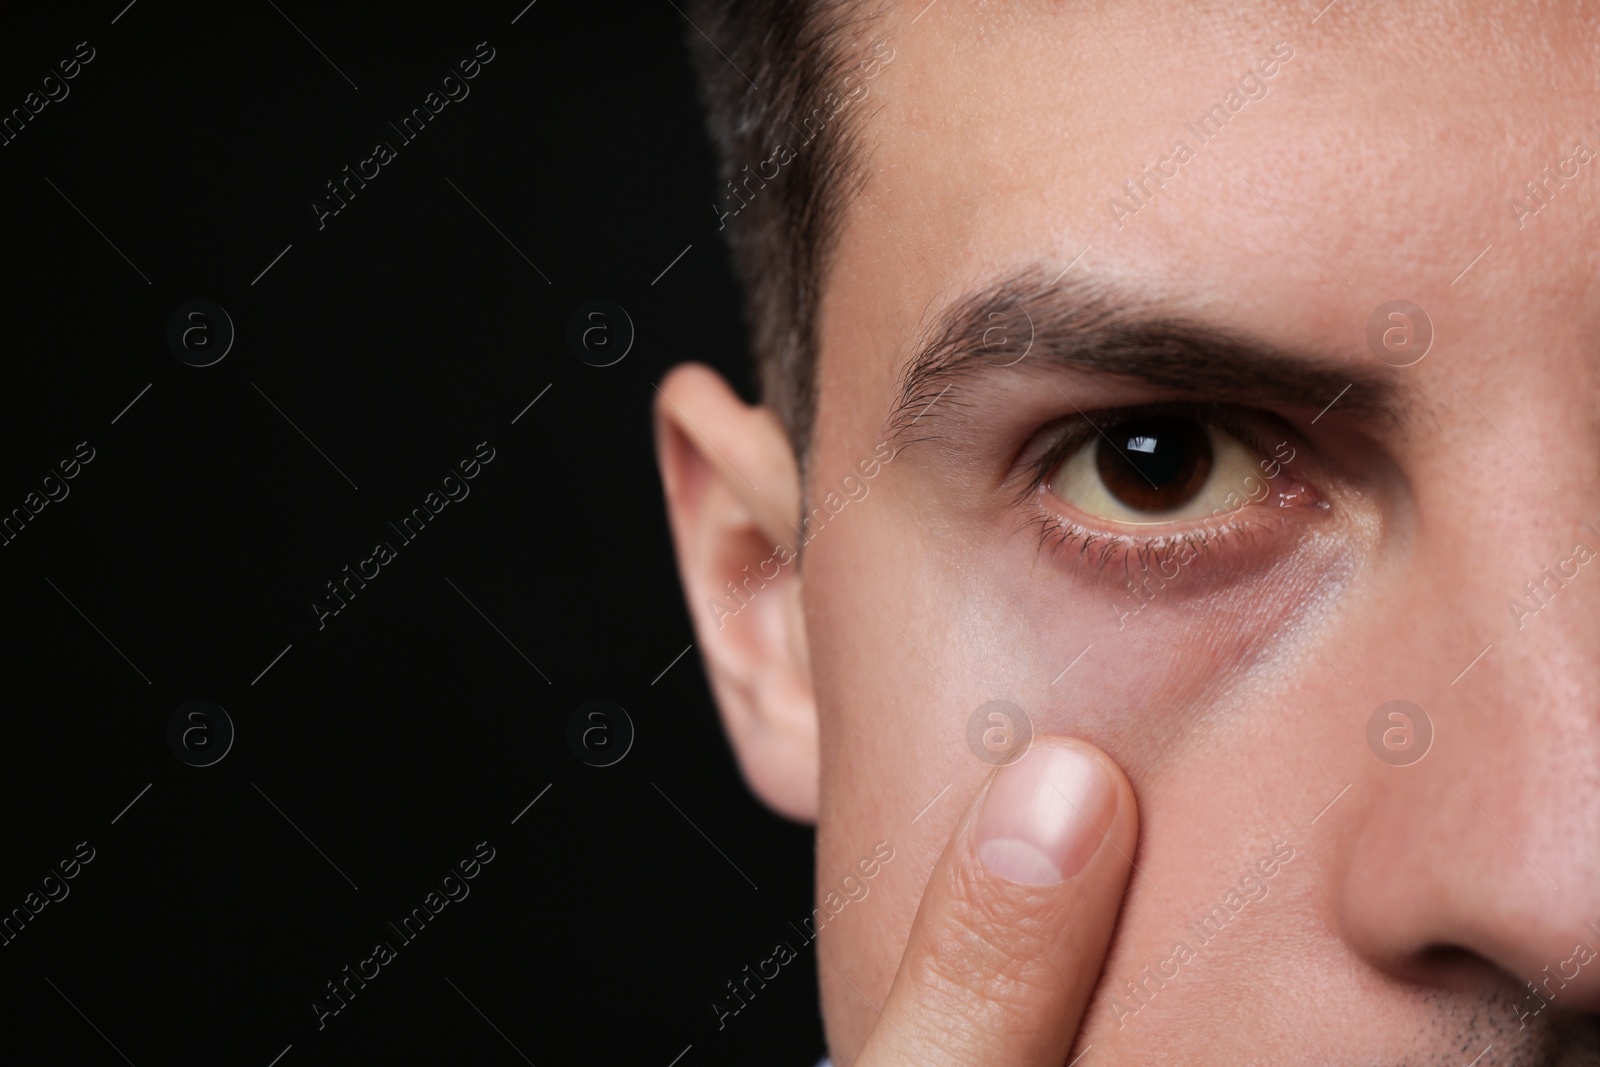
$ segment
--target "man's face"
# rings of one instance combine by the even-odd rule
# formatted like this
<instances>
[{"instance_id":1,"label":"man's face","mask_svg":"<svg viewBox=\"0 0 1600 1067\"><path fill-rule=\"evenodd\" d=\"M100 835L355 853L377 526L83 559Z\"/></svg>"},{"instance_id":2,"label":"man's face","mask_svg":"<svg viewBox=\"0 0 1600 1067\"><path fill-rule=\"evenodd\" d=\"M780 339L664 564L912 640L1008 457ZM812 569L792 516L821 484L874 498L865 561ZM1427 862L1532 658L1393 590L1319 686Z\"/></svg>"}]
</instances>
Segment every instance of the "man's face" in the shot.
<instances>
[{"instance_id":1,"label":"man's face","mask_svg":"<svg viewBox=\"0 0 1600 1067\"><path fill-rule=\"evenodd\" d=\"M930 869L989 764L968 741L974 711L996 699L1024 708L1034 733L1083 736L1119 761L1138 792L1142 835L1124 911L1078 1046L1093 1062L1455 1064L1595 1062L1600 981L1600 444L1595 367L1600 335L1600 158L1600 98L1595 17L1500 3L1278 5L1029 3L983 5L913 0L875 28L895 56L865 102L869 180L849 201L822 308L820 392L806 506L846 499L804 549L803 604L821 747L817 891L825 901L881 840L895 849L865 897L845 904L818 939L830 1047L848 1063L878 1020ZM1075 364L1050 289L1068 302L1099 291L1133 328L1157 315L1244 342L1166 360L1135 345L1116 357L1166 368L1159 382ZM943 363L893 427L903 376L939 317L971 292L1018 274L1033 278L1029 298L957 331L980 365ZM1101 462L1157 444L1174 464L1210 447L1211 477L1189 497L1152 455ZM880 440L901 449L862 482ZM1146 405L1142 423L1115 410Z\"/></svg>"}]
</instances>

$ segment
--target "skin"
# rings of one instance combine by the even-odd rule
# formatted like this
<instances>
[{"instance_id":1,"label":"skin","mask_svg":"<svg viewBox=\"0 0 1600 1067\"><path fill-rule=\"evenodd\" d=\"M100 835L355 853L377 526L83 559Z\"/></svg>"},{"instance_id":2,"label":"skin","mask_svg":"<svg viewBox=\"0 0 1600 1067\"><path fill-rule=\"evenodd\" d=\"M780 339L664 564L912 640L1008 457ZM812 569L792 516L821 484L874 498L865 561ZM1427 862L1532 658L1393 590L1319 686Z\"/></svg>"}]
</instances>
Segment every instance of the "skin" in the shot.
<instances>
[{"instance_id":1,"label":"skin","mask_svg":"<svg viewBox=\"0 0 1600 1067\"><path fill-rule=\"evenodd\" d=\"M1600 947L1600 567L1567 563L1578 544L1600 550L1600 425L1594 404L1600 315L1600 158L1520 223L1506 201L1581 142L1600 149L1600 25L1573 5L1360 4L1311 5L939 3L917 20L920 1L893 9L872 29L897 55L873 89L865 197L850 195L822 303L819 406L804 480L774 417L742 403L705 368L681 367L662 383L657 435L681 574L714 691L748 784L778 812L816 823L819 902L881 840L895 849L864 897L828 921L817 942L826 1029L834 1062L1068 1063L1200 1063L1465 1064L1492 1045L1482 1064L1599 1063L1600 959L1574 963L1576 946ZM1113 282L1187 318L1389 381L1400 400L1396 419L1377 418L1320 392L1262 415L1297 451L1291 470L1326 506L1256 507L1254 533L1200 559L1129 619L1129 562L1040 545L1037 507L1001 489L1016 454L1058 420L1182 395L1132 379L1030 364L955 383L891 460L739 614L722 618L708 603L793 534L792 523L886 441L903 369L932 320L968 291L1037 264L1048 280L1086 249L1071 279ZM1110 757L1132 786L1110 837L1133 831L1119 860L1106 847L1054 897L987 883L970 850L972 817L995 771L967 746L968 717L995 698L1022 706L1038 738L1077 737ZM1368 317L1395 298L1426 309L1437 339L1420 363L1391 369L1368 347ZM1398 698L1421 706L1435 731L1425 758L1404 767L1380 760L1366 738L1373 710ZM1281 41L1294 55L1206 145L1184 130ZM1182 138L1195 156L1119 228L1105 201ZM1189 926L1253 872L1262 889L1208 942ZM1534 611L1525 586L1559 564L1578 573ZM1181 940L1194 955L1137 1000L1126 985L1163 966ZM1268 878L1256 866L1280 844L1294 854ZM1014 940L1030 917L1066 934ZM880 1011L905 1023L901 1049L890 1047ZM967 916L969 940L925 938Z\"/></svg>"}]
</instances>

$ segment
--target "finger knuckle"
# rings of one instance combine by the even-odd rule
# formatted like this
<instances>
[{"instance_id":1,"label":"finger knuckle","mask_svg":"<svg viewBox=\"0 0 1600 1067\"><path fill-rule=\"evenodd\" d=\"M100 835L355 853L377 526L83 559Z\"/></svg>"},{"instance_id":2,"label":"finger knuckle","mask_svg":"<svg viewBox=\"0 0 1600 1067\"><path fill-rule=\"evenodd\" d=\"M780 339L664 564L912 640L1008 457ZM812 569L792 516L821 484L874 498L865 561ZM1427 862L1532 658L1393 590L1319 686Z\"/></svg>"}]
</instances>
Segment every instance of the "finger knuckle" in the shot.
<instances>
[{"instance_id":1,"label":"finger knuckle","mask_svg":"<svg viewBox=\"0 0 1600 1067\"><path fill-rule=\"evenodd\" d=\"M992 893L973 892L956 895L964 904L949 911L926 929L925 951L919 954L912 969L916 982L947 998L966 1001L968 1007L996 1016L1026 1018L1029 1005L1036 1004L1053 971L1042 957L1047 951L1046 920L1029 908L996 900Z\"/></svg>"}]
</instances>

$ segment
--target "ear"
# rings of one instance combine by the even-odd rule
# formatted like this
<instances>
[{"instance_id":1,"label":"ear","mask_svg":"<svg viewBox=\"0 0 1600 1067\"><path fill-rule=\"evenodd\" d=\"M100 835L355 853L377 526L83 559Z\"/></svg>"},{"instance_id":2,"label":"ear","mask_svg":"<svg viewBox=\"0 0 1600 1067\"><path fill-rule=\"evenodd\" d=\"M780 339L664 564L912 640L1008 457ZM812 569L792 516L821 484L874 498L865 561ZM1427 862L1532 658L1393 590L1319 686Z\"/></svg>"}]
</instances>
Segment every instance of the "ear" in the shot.
<instances>
[{"instance_id":1,"label":"ear","mask_svg":"<svg viewBox=\"0 0 1600 1067\"><path fill-rule=\"evenodd\" d=\"M655 408L656 444L677 561L699 647L721 715L747 785L770 807L793 820L815 822L818 806L817 715L807 652L793 517L800 512L800 484L796 460L781 425L768 409L744 403L714 371L696 363L676 367L659 386Z\"/></svg>"}]
</instances>

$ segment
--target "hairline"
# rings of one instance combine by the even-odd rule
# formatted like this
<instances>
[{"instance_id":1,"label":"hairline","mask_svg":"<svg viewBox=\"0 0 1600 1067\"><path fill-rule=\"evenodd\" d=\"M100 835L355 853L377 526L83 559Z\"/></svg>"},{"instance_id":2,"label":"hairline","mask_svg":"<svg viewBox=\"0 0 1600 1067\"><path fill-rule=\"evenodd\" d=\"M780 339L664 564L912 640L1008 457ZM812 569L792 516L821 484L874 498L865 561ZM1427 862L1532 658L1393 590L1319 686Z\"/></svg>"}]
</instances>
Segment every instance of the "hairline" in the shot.
<instances>
[{"instance_id":1,"label":"hairline","mask_svg":"<svg viewBox=\"0 0 1600 1067\"><path fill-rule=\"evenodd\" d=\"M843 107L796 149L789 139L845 81L871 40L867 29L893 5L887 0L690 0L686 34L703 86L709 130L718 155L717 196L725 200L724 187L742 176L748 189L751 167L768 160L774 142L789 144L793 160L779 171L775 189L739 211L757 210L748 220L728 219L726 238L738 281L761 402L776 414L804 476L815 427L821 358L820 319L823 291L846 216L846 189L860 184L866 155L860 107ZM794 33L794 41L772 41L786 32ZM780 98L789 90L794 101L786 107Z\"/></svg>"}]
</instances>

